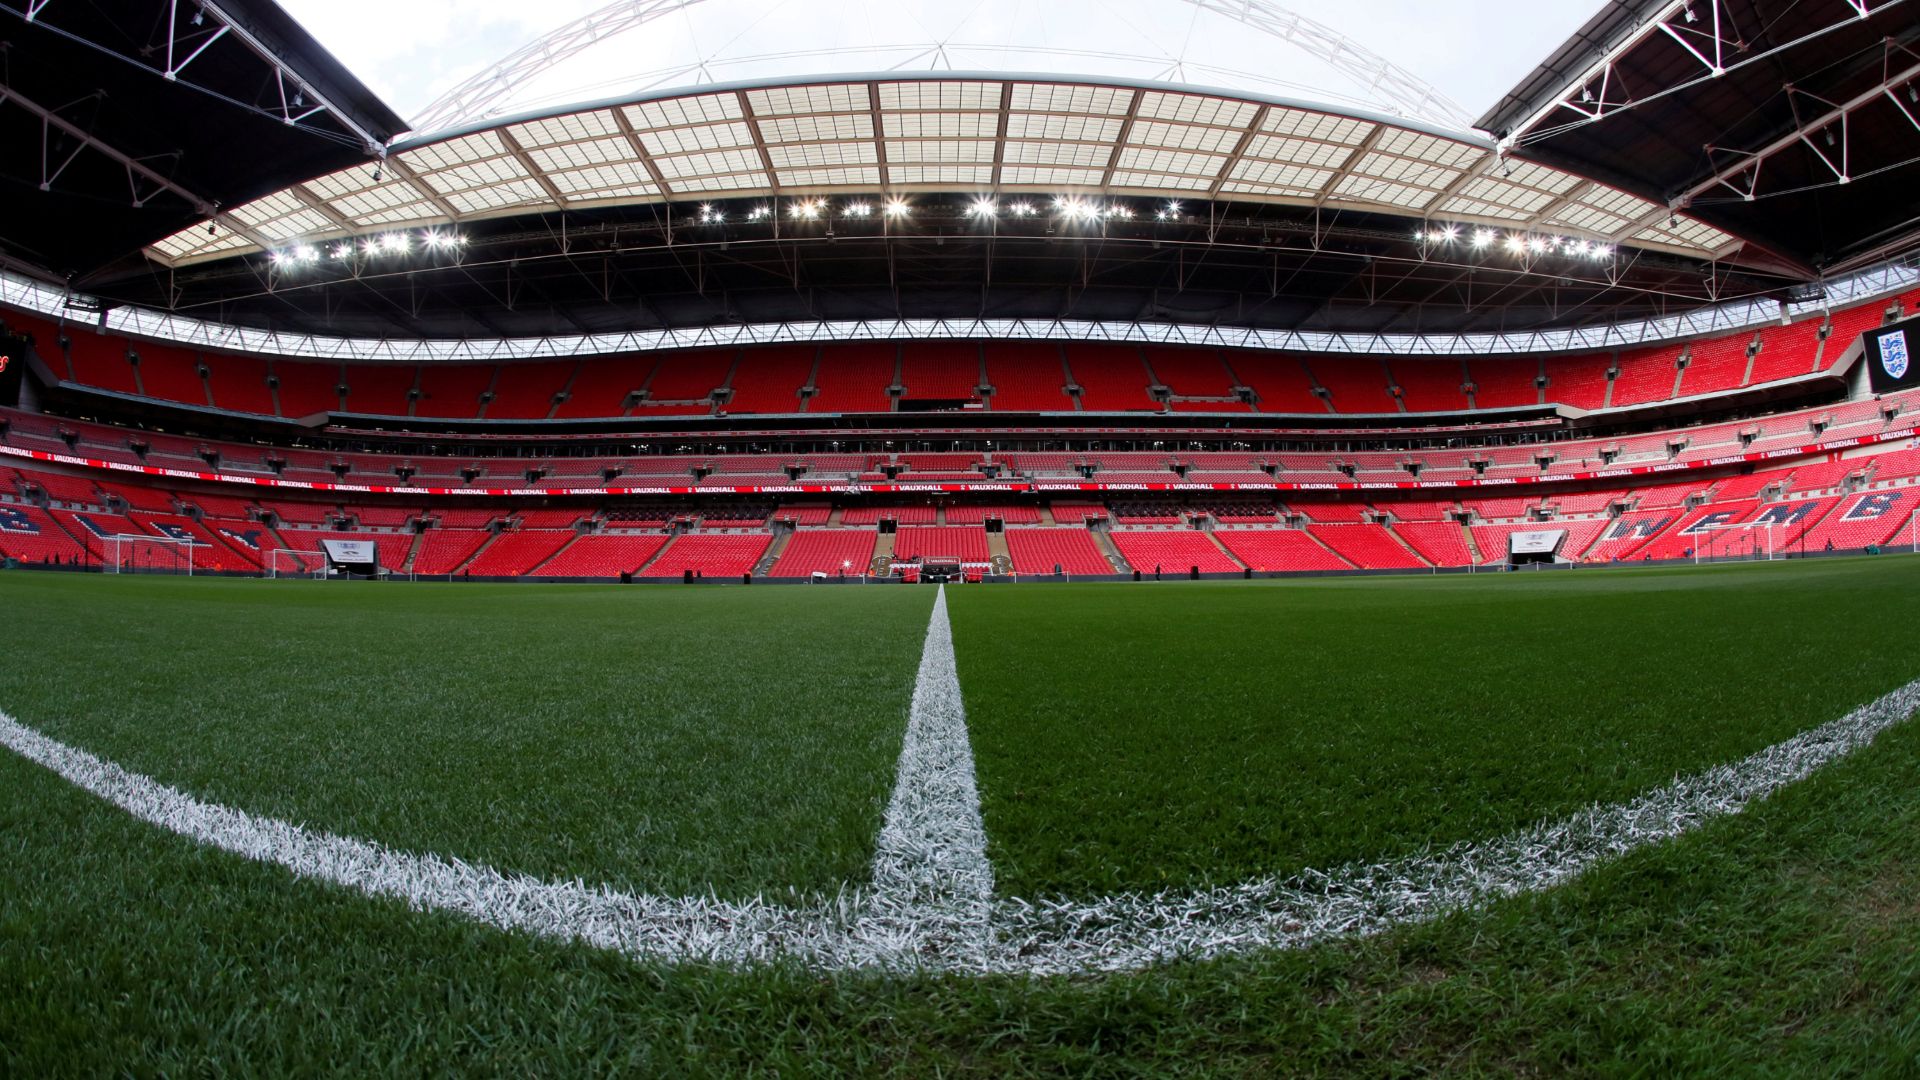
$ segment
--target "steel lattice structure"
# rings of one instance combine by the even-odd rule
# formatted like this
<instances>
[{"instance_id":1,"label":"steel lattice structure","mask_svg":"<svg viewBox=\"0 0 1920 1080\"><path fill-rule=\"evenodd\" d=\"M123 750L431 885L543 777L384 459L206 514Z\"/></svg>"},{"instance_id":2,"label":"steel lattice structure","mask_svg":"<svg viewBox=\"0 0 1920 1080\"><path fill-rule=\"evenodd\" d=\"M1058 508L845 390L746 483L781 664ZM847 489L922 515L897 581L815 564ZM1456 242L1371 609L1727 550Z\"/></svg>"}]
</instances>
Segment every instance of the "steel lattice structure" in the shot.
<instances>
[{"instance_id":1,"label":"steel lattice structure","mask_svg":"<svg viewBox=\"0 0 1920 1080\"><path fill-rule=\"evenodd\" d=\"M1472 115L1447 96L1402 67L1383 58L1331 28L1267 0L1183 0L1199 8L1267 34L1329 65L1363 87L1382 110L1397 116L1460 131L1470 130ZM428 134L490 119L513 90L594 46L699 3L704 0L617 0L524 46L460 84L426 107L414 121L415 131ZM929 53L938 53L938 46L929 44Z\"/></svg>"}]
</instances>

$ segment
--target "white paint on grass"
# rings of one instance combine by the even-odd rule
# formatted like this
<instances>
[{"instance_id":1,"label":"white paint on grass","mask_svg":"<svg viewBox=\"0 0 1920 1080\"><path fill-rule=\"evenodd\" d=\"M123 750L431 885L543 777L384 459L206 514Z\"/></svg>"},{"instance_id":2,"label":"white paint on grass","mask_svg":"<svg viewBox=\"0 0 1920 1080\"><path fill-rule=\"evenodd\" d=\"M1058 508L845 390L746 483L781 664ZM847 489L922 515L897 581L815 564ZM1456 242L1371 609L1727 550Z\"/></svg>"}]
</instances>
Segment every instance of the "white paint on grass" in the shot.
<instances>
[{"instance_id":1,"label":"white paint on grass","mask_svg":"<svg viewBox=\"0 0 1920 1080\"><path fill-rule=\"evenodd\" d=\"M979 974L1057 974L1132 970L1164 961L1300 946L1384 929L1559 884L1598 864L1734 813L1870 742L1878 733L1920 711L1920 681L1737 762L1686 777L1623 804L1596 807L1501 838L1390 860L1194 892L1127 893L1094 900L994 900L943 595L935 602L895 791L877 847L873 887L797 906L632 894L571 882L547 882L441 857L407 853L208 803L52 739L0 713L0 743L139 818L194 841L287 869L296 875L517 931L620 951L637 959L739 966L791 961L823 969L939 970Z\"/></svg>"},{"instance_id":2,"label":"white paint on grass","mask_svg":"<svg viewBox=\"0 0 1920 1080\"><path fill-rule=\"evenodd\" d=\"M873 879L858 928L876 947L889 948L904 960L973 969L984 965L990 948L989 920L993 883L944 591L941 585L931 614L889 807L876 843Z\"/></svg>"}]
</instances>

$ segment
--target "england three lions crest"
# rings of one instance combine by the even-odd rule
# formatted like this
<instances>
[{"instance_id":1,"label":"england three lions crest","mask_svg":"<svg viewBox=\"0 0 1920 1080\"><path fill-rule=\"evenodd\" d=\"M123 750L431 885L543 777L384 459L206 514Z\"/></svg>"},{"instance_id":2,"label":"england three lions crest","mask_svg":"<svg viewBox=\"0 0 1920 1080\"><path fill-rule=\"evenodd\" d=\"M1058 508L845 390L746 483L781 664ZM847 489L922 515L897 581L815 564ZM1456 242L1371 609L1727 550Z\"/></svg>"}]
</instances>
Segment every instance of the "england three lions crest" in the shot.
<instances>
[{"instance_id":1,"label":"england three lions crest","mask_svg":"<svg viewBox=\"0 0 1920 1080\"><path fill-rule=\"evenodd\" d=\"M1890 378L1901 379L1908 373L1910 359L1904 331L1895 331L1878 337L1881 365Z\"/></svg>"}]
</instances>

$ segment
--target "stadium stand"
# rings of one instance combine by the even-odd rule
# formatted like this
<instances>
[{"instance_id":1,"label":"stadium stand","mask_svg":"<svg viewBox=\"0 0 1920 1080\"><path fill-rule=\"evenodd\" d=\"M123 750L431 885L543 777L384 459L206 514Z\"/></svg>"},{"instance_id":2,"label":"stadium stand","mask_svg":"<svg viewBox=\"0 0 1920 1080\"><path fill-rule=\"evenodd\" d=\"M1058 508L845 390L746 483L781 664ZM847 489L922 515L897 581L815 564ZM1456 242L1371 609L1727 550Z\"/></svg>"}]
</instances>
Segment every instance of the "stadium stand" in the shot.
<instances>
[{"instance_id":1,"label":"stadium stand","mask_svg":"<svg viewBox=\"0 0 1920 1080\"><path fill-rule=\"evenodd\" d=\"M978 388L981 382L980 346L974 342L929 341L909 344L901 349L901 380L903 399L922 400L979 400Z\"/></svg>"},{"instance_id":2,"label":"stadium stand","mask_svg":"<svg viewBox=\"0 0 1920 1080\"><path fill-rule=\"evenodd\" d=\"M835 576L844 572L849 576L864 575L869 569L876 547L877 533L869 529L801 529L793 534L768 576L786 578L805 578L816 572Z\"/></svg>"},{"instance_id":3,"label":"stadium stand","mask_svg":"<svg viewBox=\"0 0 1920 1080\"><path fill-rule=\"evenodd\" d=\"M490 365L422 365L409 414L420 417L459 419L473 419L478 417L483 406L481 395L492 389L496 369Z\"/></svg>"},{"instance_id":4,"label":"stadium stand","mask_svg":"<svg viewBox=\"0 0 1920 1080\"><path fill-rule=\"evenodd\" d=\"M1054 343L986 342L983 349L988 381L994 391L989 403L993 411L1020 411L1061 412L1074 410L1074 400L1065 393L1066 375L1061 363L1060 346Z\"/></svg>"},{"instance_id":5,"label":"stadium stand","mask_svg":"<svg viewBox=\"0 0 1920 1080\"><path fill-rule=\"evenodd\" d=\"M1426 568L1427 564L1404 546L1387 527L1373 524L1314 524L1307 529L1309 534L1358 568L1372 570Z\"/></svg>"},{"instance_id":6,"label":"stadium stand","mask_svg":"<svg viewBox=\"0 0 1920 1080\"><path fill-rule=\"evenodd\" d=\"M1389 394L1387 370L1379 359L1371 357L1328 357L1313 357L1302 362L1317 384L1329 392L1333 412L1355 414L1380 414L1400 412L1399 402Z\"/></svg>"},{"instance_id":7,"label":"stadium stand","mask_svg":"<svg viewBox=\"0 0 1920 1080\"><path fill-rule=\"evenodd\" d=\"M1392 526L1393 532L1423 558L1434 566L1449 567L1471 565L1474 560L1468 545L1468 535L1463 525L1450 521L1403 521Z\"/></svg>"},{"instance_id":8,"label":"stadium stand","mask_svg":"<svg viewBox=\"0 0 1920 1080\"><path fill-rule=\"evenodd\" d=\"M688 534L673 538L663 553L642 572L649 577L679 577L690 570L701 578L737 578L752 569L765 553L772 537L765 534Z\"/></svg>"},{"instance_id":9,"label":"stadium stand","mask_svg":"<svg viewBox=\"0 0 1920 1080\"><path fill-rule=\"evenodd\" d=\"M641 387L654 367L654 360L645 356L594 357L580 365L567 389L561 392L567 396L553 410L551 415L557 419L572 419L622 416L628 414L627 398Z\"/></svg>"},{"instance_id":10,"label":"stadium stand","mask_svg":"<svg viewBox=\"0 0 1920 1080\"><path fill-rule=\"evenodd\" d=\"M271 377L278 383L277 398L281 417L300 418L315 414L341 411L341 400L337 390L342 381L342 366L337 364L321 364L278 361L271 365Z\"/></svg>"},{"instance_id":11,"label":"stadium stand","mask_svg":"<svg viewBox=\"0 0 1920 1080\"><path fill-rule=\"evenodd\" d=\"M1078 576L1114 574L1115 569L1090 533L1081 528L1009 528L1005 534L1014 572L1025 575L1052 575L1057 565L1065 574Z\"/></svg>"},{"instance_id":12,"label":"stadium stand","mask_svg":"<svg viewBox=\"0 0 1920 1080\"><path fill-rule=\"evenodd\" d=\"M1474 387L1473 402L1476 409L1484 410L1530 406L1540 404L1541 391L1534 383L1542 371L1539 359L1529 358L1472 358L1466 361L1468 376Z\"/></svg>"},{"instance_id":13,"label":"stadium stand","mask_svg":"<svg viewBox=\"0 0 1920 1080\"><path fill-rule=\"evenodd\" d=\"M656 534L622 534L582 535L539 568L539 575L545 577L572 577L617 578L624 574L636 573L661 550L669 538Z\"/></svg>"},{"instance_id":14,"label":"stadium stand","mask_svg":"<svg viewBox=\"0 0 1920 1080\"><path fill-rule=\"evenodd\" d=\"M1239 561L1256 572L1297 572L1345 570L1354 568L1352 564L1318 542L1306 531L1282 529L1234 529L1216 531L1214 535Z\"/></svg>"},{"instance_id":15,"label":"stadium stand","mask_svg":"<svg viewBox=\"0 0 1920 1080\"><path fill-rule=\"evenodd\" d=\"M1108 535L1115 547L1132 568L1146 574L1158 569L1163 575L1184 574L1196 566L1202 573L1237 573L1243 568L1204 533L1190 530L1175 531L1116 531ZM1224 538L1240 531L1230 531L1219 534Z\"/></svg>"},{"instance_id":16,"label":"stadium stand","mask_svg":"<svg viewBox=\"0 0 1920 1080\"><path fill-rule=\"evenodd\" d=\"M816 346L776 346L742 351L730 383L731 397L725 407L727 412L739 414L788 414L801 412L803 403L798 393L812 373L818 350Z\"/></svg>"},{"instance_id":17,"label":"stadium stand","mask_svg":"<svg viewBox=\"0 0 1920 1080\"><path fill-rule=\"evenodd\" d=\"M894 554L897 559L908 560L920 557L953 557L969 562L986 562L990 557L987 535L983 529L970 526L902 526L895 537Z\"/></svg>"},{"instance_id":18,"label":"stadium stand","mask_svg":"<svg viewBox=\"0 0 1920 1080\"><path fill-rule=\"evenodd\" d=\"M1581 355L1543 358L1542 367L1547 383L1544 395L1546 402L1591 410L1605 407L1608 390L1606 374L1608 363L1604 356Z\"/></svg>"},{"instance_id":19,"label":"stadium stand","mask_svg":"<svg viewBox=\"0 0 1920 1080\"><path fill-rule=\"evenodd\" d=\"M575 532L559 530L530 530L498 533L479 551L461 572L475 576L524 576L532 573L543 563L576 537Z\"/></svg>"},{"instance_id":20,"label":"stadium stand","mask_svg":"<svg viewBox=\"0 0 1920 1080\"><path fill-rule=\"evenodd\" d=\"M1463 363L1453 360L1427 360L1408 358L1396 358L1386 362L1387 371L1402 391L1402 400L1408 412L1455 412L1467 410L1469 403L1463 387L1468 381Z\"/></svg>"},{"instance_id":21,"label":"stadium stand","mask_svg":"<svg viewBox=\"0 0 1920 1080\"><path fill-rule=\"evenodd\" d=\"M1080 410L1091 412L1135 411L1157 409L1158 405L1148 393L1149 376L1137 346L1092 344L1073 342L1065 346L1066 362L1075 382L1081 387Z\"/></svg>"},{"instance_id":22,"label":"stadium stand","mask_svg":"<svg viewBox=\"0 0 1920 1080\"><path fill-rule=\"evenodd\" d=\"M555 407L555 398L567 385L580 365L576 361L502 364L492 387L493 399L484 405L483 416L489 420L512 419L546 419Z\"/></svg>"},{"instance_id":23,"label":"stadium stand","mask_svg":"<svg viewBox=\"0 0 1920 1080\"><path fill-rule=\"evenodd\" d=\"M411 572L421 575L443 575L458 571L491 537L492 533L478 529L452 528L434 528L420 534L419 545L413 556Z\"/></svg>"},{"instance_id":24,"label":"stadium stand","mask_svg":"<svg viewBox=\"0 0 1920 1080\"><path fill-rule=\"evenodd\" d=\"M0 555L29 564L57 562L65 564L77 563L87 558L87 554L77 541L44 511L30 506L8 504L0 506Z\"/></svg>"},{"instance_id":25,"label":"stadium stand","mask_svg":"<svg viewBox=\"0 0 1920 1080\"><path fill-rule=\"evenodd\" d=\"M855 343L823 346L820 350L815 378L816 393L809 401L806 411L810 413L867 413L892 411L893 401L887 389L894 384L897 361L897 347L891 343Z\"/></svg>"}]
</instances>

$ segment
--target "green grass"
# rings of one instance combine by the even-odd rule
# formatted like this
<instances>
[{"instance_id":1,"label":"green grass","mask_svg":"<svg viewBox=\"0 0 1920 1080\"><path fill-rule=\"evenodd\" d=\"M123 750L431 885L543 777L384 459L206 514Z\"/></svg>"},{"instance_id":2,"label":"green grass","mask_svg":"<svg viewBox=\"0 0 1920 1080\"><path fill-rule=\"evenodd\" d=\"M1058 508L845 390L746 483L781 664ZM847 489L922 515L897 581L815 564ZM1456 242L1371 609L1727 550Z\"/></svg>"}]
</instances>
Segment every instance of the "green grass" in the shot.
<instances>
[{"instance_id":1,"label":"green grass","mask_svg":"<svg viewBox=\"0 0 1920 1080\"><path fill-rule=\"evenodd\" d=\"M949 604L997 882L1010 895L1078 894L1232 881L1490 836L1599 801L1617 801L1684 773L1739 757L1839 715L1920 675L1907 599L1920 596L1920 560L1887 558L1708 568L1305 582L1058 586L956 591Z\"/></svg>"},{"instance_id":2,"label":"green grass","mask_svg":"<svg viewBox=\"0 0 1920 1080\"><path fill-rule=\"evenodd\" d=\"M508 1075L1409 1075L1417 1073L1915 1075L1920 1050L1920 724L1911 724L1745 813L1605 866L1566 887L1359 941L1104 977L968 979L662 967L512 934L293 878L148 827L19 758L0 753L0 1076L465 1073ZM1446 833L1477 834L1587 792L1658 784L1685 757L1719 761L1920 675L1908 629L1920 561L1885 559L1693 572L1628 571L1532 578L952 590L949 596L1000 878L1084 889L1165 856L1187 875L1229 877L1260 859L1400 849ZM711 879L724 891L864 877L932 592L906 589L346 588L299 583L104 581L0 573L0 607L32 633L0 672L0 709L115 760L254 811L301 817L356 835L543 872L652 887ZM1027 655L1049 625L1084 643L1131 637L1130 665L1190 628L1223 649L1274 660L1259 682L1170 656L1158 671L1081 668L1079 704L1040 709L1071 657ZM1545 674L1521 665L1491 672L1408 669L1391 642L1447 651L1490 627L1517 637L1546 621L1572 657ZM1086 785L1080 821L1009 799L1009 777L1066 782L1053 760L1096 761L1119 779ZM1319 696L1332 718L1277 728L1270 719L1316 649L1344 656L1353 681ZM1622 740L1562 727L1520 735L1553 704L1593 693L1616 695L1635 726ZM1675 615L1749 625L1747 638L1696 626L1728 677L1685 677ZM1364 786L1268 749L1276 741L1336 763L1339 742L1367 740L1385 762ZM1289 821L1287 852L1216 825L1252 814L1206 807L1246 799ZM1251 733L1224 752L1189 733L1211 707L1236 709ZM1415 738L1366 720L1352 700L1392 694ZM1143 745L1160 747L1181 786L1157 785ZM794 673L786 654L846 659ZM1277 761L1294 796L1266 803ZM560 666L542 687L519 687L542 664ZM1501 675L1539 692L1519 706ZM1292 658L1270 655L1289 618ZM1496 736L1506 760L1459 732ZM1145 853L1110 846L1123 827ZM1422 772L1420 756L1460 759Z\"/></svg>"},{"instance_id":3,"label":"green grass","mask_svg":"<svg viewBox=\"0 0 1920 1080\"><path fill-rule=\"evenodd\" d=\"M1920 729L1907 724L1868 750L1745 814L1601 869L1569 887L1365 941L1096 979L906 979L636 966L616 956L530 940L300 881L144 827L17 758L0 758L0 1075L445 1074L901 1075L1408 1075L1436 1071L1550 1074L1913 1075L1920 1062L1920 768Z\"/></svg>"},{"instance_id":4,"label":"green grass","mask_svg":"<svg viewBox=\"0 0 1920 1080\"><path fill-rule=\"evenodd\" d=\"M552 878L580 877L654 891L740 896L864 883L894 769L933 595L921 589L641 589L139 579L18 573L0 576L0 600L15 627L32 627L31 660L0 667L0 708L42 731L208 799L409 850L432 851Z\"/></svg>"}]
</instances>

